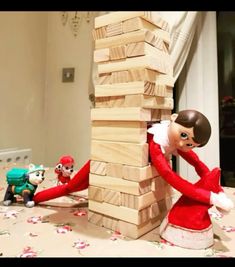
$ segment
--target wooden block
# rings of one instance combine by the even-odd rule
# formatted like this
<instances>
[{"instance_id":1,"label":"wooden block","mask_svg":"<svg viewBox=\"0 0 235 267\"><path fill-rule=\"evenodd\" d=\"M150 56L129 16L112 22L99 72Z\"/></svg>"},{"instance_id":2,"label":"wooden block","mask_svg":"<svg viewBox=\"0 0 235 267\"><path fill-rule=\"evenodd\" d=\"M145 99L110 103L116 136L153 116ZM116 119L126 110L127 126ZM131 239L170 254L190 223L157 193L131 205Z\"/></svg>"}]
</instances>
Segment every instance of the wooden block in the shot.
<instances>
[{"instance_id":1,"label":"wooden block","mask_svg":"<svg viewBox=\"0 0 235 267\"><path fill-rule=\"evenodd\" d=\"M122 22L120 21L115 23L109 24L107 25L106 30L106 37L109 37L119 35L123 33L122 26Z\"/></svg>"},{"instance_id":2,"label":"wooden block","mask_svg":"<svg viewBox=\"0 0 235 267\"><path fill-rule=\"evenodd\" d=\"M151 187L150 185L150 181L144 181L139 183L118 178L109 176L101 176L93 174L90 174L89 179L89 181L90 185L107 189L119 192L127 193L128 194L139 195L144 194L147 190L148 188L150 192Z\"/></svg>"},{"instance_id":3,"label":"wooden block","mask_svg":"<svg viewBox=\"0 0 235 267\"><path fill-rule=\"evenodd\" d=\"M102 62L109 61L110 59L110 49L108 48L102 48L104 49L99 49L94 51L94 62Z\"/></svg>"},{"instance_id":4,"label":"wooden block","mask_svg":"<svg viewBox=\"0 0 235 267\"><path fill-rule=\"evenodd\" d=\"M154 93L155 96L160 96L164 97L173 98L173 88L168 86L164 84L155 84Z\"/></svg>"},{"instance_id":5,"label":"wooden block","mask_svg":"<svg viewBox=\"0 0 235 267\"><path fill-rule=\"evenodd\" d=\"M144 194L151 191L151 180L145 180L140 182L139 183L139 192L140 194Z\"/></svg>"},{"instance_id":6,"label":"wooden block","mask_svg":"<svg viewBox=\"0 0 235 267\"><path fill-rule=\"evenodd\" d=\"M123 166L125 165L114 163L108 163L107 166L107 176L117 177L118 178L122 178L123 176Z\"/></svg>"},{"instance_id":7,"label":"wooden block","mask_svg":"<svg viewBox=\"0 0 235 267\"><path fill-rule=\"evenodd\" d=\"M111 78L110 82L111 84L118 83L127 83L129 81L128 78L128 71L115 71L117 72L112 72L111 74Z\"/></svg>"},{"instance_id":8,"label":"wooden block","mask_svg":"<svg viewBox=\"0 0 235 267\"><path fill-rule=\"evenodd\" d=\"M127 47L126 51L127 53L127 57L132 57L141 56L145 55L145 49L144 49L145 47L144 42L140 42L136 43L132 43L126 45L128 46L125 47Z\"/></svg>"},{"instance_id":9,"label":"wooden block","mask_svg":"<svg viewBox=\"0 0 235 267\"><path fill-rule=\"evenodd\" d=\"M111 107L110 98L111 97L95 97L95 108L109 108ZM125 102L125 99L124 100Z\"/></svg>"},{"instance_id":10,"label":"wooden block","mask_svg":"<svg viewBox=\"0 0 235 267\"><path fill-rule=\"evenodd\" d=\"M122 206L118 206L103 202L103 203L96 202L92 200L90 200L89 203L89 209L92 211L100 213L113 218L118 219L129 222L134 224L139 225L142 220L142 214L140 217L140 212L134 209L127 208Z\"/></svg>"},{"instance_id":11,"label":"wooden block","mask_svg":"<svg viewBox=\"0 0 235 267\"><path fill-rule=\"evenodd\" d=\"M147 20L153 23L160 28L168 32L170 31L170 28L168 22L163 19L157 12L147 11L143 17Z\"/></svg>"},{"instance_id":12,"label":"wooden block","mask_svg":"<svg viewBox=\"0 0 235 267\"><path fill-rule=\"evenodd\" d=\"M123 33L131 32L134 31L139 30L145 28L142 22L143 22L144 19L140 17L133 17L135 18L128 19L124 21L123 22ZM150 25L150 28L146 28L146 29L151 31L157 28L156 27L156 26L148 22L146 23Z\"/></svg>"},{"instance_id":13,"label":"wooden block","mask_svg":"<svg viewBox=\"0 0 235 267\"><path fill-rule=\"evenodd\" d=\"M110 73L108 72L127 70L134 68L146 68L158 71L159 72L173 76L173 66L169 57L167 58L165 53L158 51L163 54L157 56L153 56L149 55L130 58L127 58L126 60L115 62L107 63L103 63L98 65L98 73Z\"/></svg>"},{"instance_id":14,"label":"wooden block","mask_svg":"<svg viewBox=\"0 0 235 267\"><path fill-rule=\"evenodd\" d=\"M107 163L106 162L96 161L90 161L90 172L98 175L106 175L106 167Z\"/></svg>"},{"instance_id":15,"label":"wooden block","mask_svg":"<svg viewBox=\"0 0 235 267\"><path fill-rule=\"evenodd\" d=\"M89 185L88 190L88 199L91 200L97 201L99 202L103 202L103 193L104 189L102 189L102 188Z\"/></svg>"},{"instance_id":16,"label":"wooden block","mask_svg":"<svg viewBox=\"0 0 235 267\"><path fill-rule=\"evenodd\" d=\"M174 87L175 79L174 81L173 75L160 74L156 76L156 78L155 83L158 84L164 84L171 87Z\"/></svg>"},{"instance_id":17,"label":"wooden block","mask_svg":"<svg viewBox=\"0 0 235 267\"><path fill-rule=\"evenodd\" d=\"M150 164L147 164L149 165L143 167L139 167L124 165L123 168L123 179L134 181L138 182L150 179L159 175L154 166Z\"/></svg>"},{"instance_id":18,"label":"wooden block","mask_svg":"<svg viewBox=\"0 0 235 267\"><path fill-rule=\"evenodd\" d=\"M160 121L161 119L161 110L159 109L151 109L151 121L155 122L156 121Z\"/></svg>"},{"instance_id":19,"label":"wooden block","mask_svg":"<svg viewBox=\"0 0 235 267\"><path fill-rule=\"evenodd\" d=\"M172 199L171 197L167 197L163 199L158 201L158 204L160 213L163 213L169 211L172 206Z\"/></svg>"},{"instance_id":20,"label":"wooden block","mask_svg":"<svg viewBox=\"0 0 235 267\"><path fill-rule=\"evenodd\" d=\"M102 226L103 224L103 215L92 211L90 209L88 212L88 221L98 226Z\"/></svg>"},{"instance_id":21,"label":"wooden block","mask_svg":"<svg viewBox=\"0 0 235 267\"><path fill-rule=\"evenodd\" d=\"M169 184L160 176L157 177L152 180L153 183L154 181L155 187L153 190L153 191L162 190L163 190L163 188L167 185Z\"/></svg>"},{"instance_id":22,"label":"wooden block","mask_svg":"<svg viewBox=\"0 0 235 267\"><path fill-rule=\"evenodd\" d=\"M165 44L162 38L160 38L153 32L148 31L146 35L146 42L150 44L152 45L150 46L154 46L152 47L162 51L163 52L167 54L169 54L169 50L167 48L166 50L167 44Z\"/></svg>"},{"instance_id":23,"label":"wooden block","mask_svg":"<svg viewBox=\"0 0 235 267\"><path fill-rule=\"evenodd\" d=\"M109 73L102 73L104 74L99 74L98 79L98 84L110 84L111 74Z\"/></svg>"},{"instance_id":24,"label":"wooden block","mask_svg":"<svg viewBox=\"0 0 235 267\"><path fill-rule=\"evenodd\" d=\"M165 186L165 187L166 196L169 197L167 196L172 197L175 195L175 191L173 187L168 184Z\"/></svg>"},{"instance_id":25,"label":"wooden block","mask_svg":"<svg viewBox=\"0 0 235 267\"><path fill-rule=\"evenodd\" d=\"M166 86L165 94L164 97L168 97L173 98L173 88L169 86ZM157 95L157 88L156 87L161 85L155 85L155 95Z\"/></svg>"},{"instance_id":26,"label":"wooden block","mask_svg":"<svg viewBox=\"0 0 235 267\"><path fill-rule=\"evenodd\" d=\"M140 81L147 80L145 81L155 82L156 78L156 75L160 73L156 71L144 68L133 68L128 70L128 78L129 82L136 81Z\"/></svg>"},{"instance_id":27,"label":"wooden block","mask_svg":"<svg viewBox=\"0 0 235 267\"><path fill-rule=\"evenodd\" d=\"M131 95L135 94L139 94L154 95L155 93L155 84L147 81L138 81L134 82L120 83L110 84L96 85L95 88L95 97L112 96Z\"/></svg>"},{"instance_id":28,"label":"wooden block","mask_svg":"<svg viewBox=\"0 0 235 267\"><path fill-rule=\"evenodd\" d=\"M127 56L126 50L126 46L124 45L122 45L120 46L111 47L109 48L110 52L110 60L114 60L125 59Z\"/></svg>"},{"instance_id":29,"label":"wooden block","mask_svg":"<svg viewBox=\"0 0 235 267\"><path fill-rule=\"evenodd\" d=\"M100 16L96 17L95 20L94 27L97 28L105 26L110 24L117 23L121 21L124 21L134 17L143 16L145 15L145 13L144 11L128 12L124 12L120 11L122 12L111 12L107 14Z\"/></svg>"},{"instance_id":30,"label":"wooden block","mask_svg":"<svg viewBox=\"0 0 235 267\"><path fill-rule=\"evenodd\" d=\"M171 118L172 111L171 110L163 109L162 111L161 109L160 120L170 120ZM152 117L154 117L154 114L152 114Z\"/></svg>"},{"instance_id":31,"label":"wooden block","mask_svg":"<svg viewBox=\"0 0 235 267\"><path fill-rule=\"evenodd\" d=\"M96 17L95 19L95 23L94 27L97 28L105 26L111 24L117 23L121 21L123 21L136 17L142 17L153 24L162 29L169 32L169 24L163 19L155 12L141 11L133 11L129 12L123 11L119 11L117 12L111 12L111 13Z\"/></svg>"},{"instance_id":32,"label":"wooden block","mask_svg":"<svg viewBox=\"0 0 235 267\"><path fill-rule=\"evenodd\" d=\"M152 46L156 45L159 50L159 45L162 52L163 50L165 54L168 54L168 50L166 53L163 45L160 45L165 43L163 43L163 40L161 44L159 43L161 40L158 42L156 42L160 39L156 35L149 31L144 29L142 29L137 31L131 32L116 36L112 36L112 37L95 40L95 49L109 48L117 46L126 45L130 43L139 42L146 42L152 45Z\"/></svg>"},{"instance_id":33,"label":"wooden block","mask_svg":"<svg viewBox=\"0 0 235 267\"><path fill-rule=\"evenodd\" d=\"M147 207L156 202L156 199L154 193L151 191L139 196L123 193L121 193L121 205L127 207L134 209L141 210Z\"/></svg>"},{"instance_id":34,"label":"wooden block","mask_svg":"<svg viewBox=\"0 0 235 267\"><path fill-rule=\"evenodd\" d=\"M148 145L147 143L139 144L128 143L120 142L114 142L102 141L92 140L91 145L91 160L103 161L123 164L143 167L148 165L148 155L149 157Z\"/></svg>"},{"instance_id":35,"label":"wooden block","mask_svg":"<svg viewBox=\"0 0 235 267\"><path fill-rule=\"evenodd\" d=\"M157 216L156 218L148 221L140 225L136 225L132 223L120 220L118 226L119 224L119 230L121 234L130 238L136 239L150 231L160 225L161 221Z\"/></svg>"},{"instance_id":36,"label":"wooden block","mask_svg":"<svg viewBox=\"0 0 235 267\"><path fill-rule=\"evenodd\" d=\"M174 79L172 76L165 74L161 74L160 72L149 69L143 68L133 68L128 70L128 80L129 82L136 81L142 81L144 80L148 81L153 82L157 85L161 85L173 87L174 85Z\"/></svg>"},{"instance_id":37,"label":"wooden block","mask_svg":"<svg viewBox=\"0 0 235 267\"><path fill-rule=\"evenodd\" d=\"M104 202L105 202L115 205L120 206L121 204L121 192L113 191L115 190L104 189Z\"/></svg>"},{"instance_id":38,"label":"wooden block","mask_svg":"<svg viewBox=\"0 0 235 267\"><path fill-rule=\"evenodd\" d=\"M170 61L170 57L165 52L161 51L158 49L159 46L153 33L151 37L149 37L149 43L153 43L154 41L154 45L156 42L157 48L155 47L154 47L146 42L139 42L127 44L126 49L126 53L127 57L132 57L148 55L158 57L162 57L164 54L166 60ZM162 51L162 47L160 47L161 49Z\"/></svg>"},{"instance_id":39,"label":"wooden block","mask_svg":"<svg viewBox=\"0 0 235 267\"><path fill-rule=\"evenodd\" d=\"M142 121L92 121L91 134L91 138L94 140L118 141L124 142L135 143L146 143L147 141L147 123Z\"/></svg>"},{"instance_id":40,"label":"wooden block","mask_svg":"<svg viewBox=\"0 0 235 267\"><path fill-rule=\"evenodd\" d=\"M151 110L147 109L143 109L138 107L131 107L129 108L95 108L91 109L91 120L98 120L127 121L151 121Z\"/></svg>"},{"instance_id":41,"label":"wooden block","mask_svg":"<svg viewBox=\"0 0 235 267\"><path fill-rule=\"evenodd\" d=\"M115 108L125 107L125 96L110 96L106 97L95 97L95 108L110 108L117 107Z\"/></svg>"},{"instance_id":42,"label":"wooden block","mask_svg":"<svg viewBox=\"0 0 235 267\"><path fill-rule=\"evenodd\" d=\"M106 38L106 27L102 27L95 29L92 31L93 39L95 40L99 39Z\"/></svg>"},{"instance_id":43,"label":"wooden block","mask_svg":"<svg viewBox=\"0 0 235 267\"><path fill-rule=\"evenodd\" d=\"M116 108L120 107L124 107L125 99L125 97L121 96L111 96L109 100L109 107L118 107Z\"/></svg>"},{"instance_id":44,"label":"wooden block","mask_svg":"<svg viewBox=\"0 0 235 267\"><path fill-rule=\"evenodd\" d=\"M157 27L153 24L147 21L143 18L139 17L135 17L135 18L130 19L123 22L123 32L125 33L142 29L150 30L149 31L154 33L155 34L157 38L162 39L165 43L169 44L170 42L170 36L169 32L163 30Z\"/></svg>"},{"instance_id":45,"label":"wooden block","mask_svg":"<svg viewBox=\"0 0 235 267\"><path fill-rule=\"evenodd\" d=\"M103 215L103 227L110 229L114 231L117 231L118 228L119 220L112 218L114 217L108 217L110 216Z\"/></svg>"},{"instance_id":46,"label":"wooden block","mask_svg":"<svg viewBox=\"0 0 235 267\"><path fill-rule=\"evenodd\" d=\"M168 197L169 196L172 194L172 190L169 188L173 188L160 176L157 176L152 179L152 183L151 187L152 191L163 191L167 189L167 192L169 193Z\"/></svg>"},{"instance_id":47,"label":"wooden block","mask_svg":"<svg viewBox=\"0 0 235 267\"><path fill-rule=\"evenodd\" d=\"M141 99L141 107L145 108L158 109L165 110L163 109L172 110L174 107L174 102L173 98L170 98L157 96L139 95L139 96Z\"/></svg>"},{"instance_id":48,"label":"wooden block","mask_svg":"<svg viewBox=\"0 0 235 267\"><path fill-rule=\"evenodd\" d=\"M150 220L150 207L146 207L148 208L145 208L139 211L139 224L142 224Z\"/></svg>"},{"instance_id":49,"label":"wooden block","mask_svg":"<svg viewBox=\"0 0 235 267\"><path fill-rule=\"evenodd\" d=\"M151 203L150 210L150 218L152 219L156 217L160 214L160 212L159 208L158 203L153 203L152 205Z\"/></svg>"},{"instance_id":50,"label":"wooden block","mask_svg":"<svg viewBox=\"0 0 235 267\"><path fill-rule=\"evenodd\" d=\"M137 94L139 95L127 95L125 98L125 106L128 107L139 107L153 109L167 109L172 110L174 106L173 98L169 98L156 96L151 96L143 95Z\"/></svg>"}]
</instances>

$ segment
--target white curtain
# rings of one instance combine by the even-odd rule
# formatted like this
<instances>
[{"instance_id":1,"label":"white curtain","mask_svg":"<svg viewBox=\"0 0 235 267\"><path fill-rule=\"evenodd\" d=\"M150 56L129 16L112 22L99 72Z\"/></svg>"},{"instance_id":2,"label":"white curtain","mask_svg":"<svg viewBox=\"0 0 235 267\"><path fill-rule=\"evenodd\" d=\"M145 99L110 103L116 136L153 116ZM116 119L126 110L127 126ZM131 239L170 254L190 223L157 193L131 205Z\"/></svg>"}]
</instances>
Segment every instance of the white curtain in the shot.
<instances>
[{"instance_id":1,"label":"white curtain","mask_svg":"<svg viewBox=\"0 0 235 267\"><path fill-rule=\"evenodd\" d=\"M176 81L186 61L192 42L196 29L197 25L199 12L158 12L162 18L168 22L170 26L170 30L171 42L169 47L169 51L172 61L174 72L173 74L175 82Z\"/></svg>"}]
</instances>

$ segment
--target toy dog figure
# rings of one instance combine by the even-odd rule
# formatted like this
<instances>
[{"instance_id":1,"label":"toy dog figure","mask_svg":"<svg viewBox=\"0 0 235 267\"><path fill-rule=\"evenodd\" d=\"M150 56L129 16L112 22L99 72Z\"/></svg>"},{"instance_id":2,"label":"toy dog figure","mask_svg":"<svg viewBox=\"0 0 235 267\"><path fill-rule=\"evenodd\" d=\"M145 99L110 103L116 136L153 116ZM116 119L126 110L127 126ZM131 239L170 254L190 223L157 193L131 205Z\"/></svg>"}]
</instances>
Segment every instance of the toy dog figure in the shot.
<instances>
[{"instance_id":1,"label":"toy dog figure","mask_svg":"<svg viewBox=\"0 0 235 267\"><path fill-rule=\"evenodd\" d=\"M70 177L73 172L74 163L74 159L70 156L65 156L61 157L59 162L56 166L55 168L55 172L58 176L57 175L58 180L58 184L65 184L69 182L71 178Z\"/></svg>"},{"instance_id":2,"label":"toy dog figure","mask_svg":"<svg viewBox=\"0 0 235 267\"><path fill-rule=\"evenodd\" d=\"M28 169L26 168L14 168L7 172L6 176L8 185L5 195L3 203L6 207L10 205L14 202L16 202L16 197L15 199L14 195L19 195L23 197L23 200L26 207L33 207L35 204L34 200L33 202L33 197L38 185L42 183L45 178L44 177L45 170L42 165L38 166L39 165L30 164Z\"/></svg>"}]
</instances>

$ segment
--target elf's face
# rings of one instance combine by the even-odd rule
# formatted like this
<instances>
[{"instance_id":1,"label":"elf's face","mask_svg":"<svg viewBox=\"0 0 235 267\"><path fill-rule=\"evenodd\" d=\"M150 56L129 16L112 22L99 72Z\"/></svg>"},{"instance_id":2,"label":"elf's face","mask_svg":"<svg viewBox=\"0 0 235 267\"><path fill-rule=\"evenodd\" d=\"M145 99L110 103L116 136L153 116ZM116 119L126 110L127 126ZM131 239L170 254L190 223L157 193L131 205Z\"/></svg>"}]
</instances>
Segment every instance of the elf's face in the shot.
<instances>
[{"instance_id":1,"label":"elf's face","mask_svg":"<svg viewBox=\"0 0 235 267\"><path fill-rule=\"evenodd\" d=\"M200 144L194 142L193 139L194 136L193 127L189 128L187 128L177 123L175 123L175 118L176 120L177 116L173 116L170 123L168 131L168 136L171 147L172 146L181 151L186 152L200 145Z\"/></svg>"}]
</instances>

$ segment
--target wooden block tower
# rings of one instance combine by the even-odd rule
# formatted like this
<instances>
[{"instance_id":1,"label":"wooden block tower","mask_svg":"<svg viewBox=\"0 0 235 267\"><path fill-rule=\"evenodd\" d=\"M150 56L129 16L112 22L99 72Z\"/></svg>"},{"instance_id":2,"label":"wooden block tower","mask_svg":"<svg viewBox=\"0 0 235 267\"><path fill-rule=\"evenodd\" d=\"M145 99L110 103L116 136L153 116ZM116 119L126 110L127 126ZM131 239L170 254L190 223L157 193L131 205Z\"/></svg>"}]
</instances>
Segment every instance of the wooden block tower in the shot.
<instances>
[{"instance_id":1,"label":"wooden block tower","mask_svg":"<svg viewBox=\"0 0 235 267\"><path fill-rule=\"evenodd\" d=\"M89 180L90 185L88 190L89 198L89 207L88 220L93 223L119 232L130 238L137 238L158 226L172 203L172 189L158 174L156 170L149 161L149 150L147 140L147 123L169 119L173 108L173 69L168 50L170 39L168 23L158 16L152 17L151 12L139 12L113 12L96 18L93 33L95 41L94 61L98 64L98 83L95 87L95 107L91 112L92 129L91 152L91 164Z\"/></svg>"}]
</instances>

